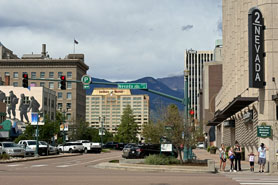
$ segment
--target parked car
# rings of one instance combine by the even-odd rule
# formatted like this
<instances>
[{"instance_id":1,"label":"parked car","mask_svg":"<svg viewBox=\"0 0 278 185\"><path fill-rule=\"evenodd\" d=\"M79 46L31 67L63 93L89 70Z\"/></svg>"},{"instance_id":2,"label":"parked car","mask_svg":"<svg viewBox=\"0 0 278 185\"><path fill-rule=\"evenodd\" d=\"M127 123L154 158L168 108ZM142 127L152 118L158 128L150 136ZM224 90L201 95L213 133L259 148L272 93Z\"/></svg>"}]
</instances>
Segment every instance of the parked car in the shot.
<instances>
[{"instance_id":1,"label":"parked car","mask_svg":"<svg viewBox=\"0 0 278 185\"><path fill-rule=\"evenodd\" d=\"M82 144L84 147L84 153L93 152L101 153L102 147L101 149L101 144L96 142L91 142L88 140L79 140L75 142L83 143Z\"/></svg>"},{"instance_id":2,"label":"parked car","mask_svg":"<svg viewBox=\"0 0 278 185\"><path fill-rule=\"evenodd\" d=\"M60 145L58 146L59 152L70 152L68 153L78 152L83 153L84 149L84 145L83 147L82 143L78 142L68 142L63 145Z\"/></svg>"},{"instance_id":3,"label":"parked car","mask_svg":"<svg viewBox=\"0 0 278 185\"><path fill-rule=\"evenodd\" d=\"M128 159L135 158L139 158L138 154L139 150L139 147L135 144L129 143L128 145L127 143L123 149L123 152L122 157Z\"/></svg>"},{"instance_id":4,"label":"parked car","mask_svg":"<svg viewBox=\"0 0 278 185\"><path fill-rule=\"evenodd\" d=\"M13 157L24 157L25 155L25 150L15 143L13 142L1 142L0 145L2 150L2 154L6 154L5 153Z\"/></svg>"},{"instance_id":5,"label":"parked car","mask_svg":"<svg viewBox=\"0 0 278 185\"><path fill-rule=\"evenodd\" d=\"M33 157L35 154L35 150L27 146L25 147L24 145L18 144L18 146L19 146L25 150L25 157Z\"/></svg>"},{"instance_id":6,"label":"parked car","mask_svg":"<svg viewBox=\"0 0 278 185\"><path fill-rule=\"evenodd\" d=\"M107 142L103 147L103 148L116 149L116 144L117 146L118 142L109 141L111 142Z\"/></svg>"},{"instance_id":7,"label":"parked car","mask_svg":"<svg viewBox=\"0 0 278 185\"><path fill-rule=\"evenodd\" d=\"M123 150L123 154L122 157L125 158L143 158L149 155L160 154L160 153L165 155L168 156L172 156L177 157L178 155L177 149L173 146L173 148L172 152L161 152L160 149L160 144L148 144L136 145L132 145L128 144L128 146L127 144Z\"/></svg>"},{"instance_id":8,"label":"parked car","mask_svg":"<svg viewBox=\"0 0 278 185\"><path fill-rule=\"evenodd\" d=\"M36 150L37 145L36 140L22 140L18 142L19 145L23 145L25 149L27 147L28 147L34 150L35 152ZM47 155L47 149L48 151L47 145L43 145L39 143L38 154L41 155Z\"/></svg>"},{"instance_id":9,"label":"parked car","mask_svg":"<svg viewBox=\"0 0 278 185\"><path fill-rule=\"evenodd\" d=\"M44 141L39 141L39 144L47 147L48 149L48 155L60 154L59 153L59 151L57 147L51 145Z\"/></svg>"},{"instance_id":10,"label":"parked car","mask_svg":"<svg viewBox=\"0 0 278 185\"><path fill-rule=\"evenodd\" d=\"M196 147L200 149L204 149L205 147L205 146L204 142L198 142Z\"/></svg>"},{"instance_id":11,"label":"parked car","mask_svg":"<svg viewBox=\"0 0 278 185\"><path fill-rule=\"evenodd\" d=\"M116 143L115 149L118 150L123 150L123 148L124 148L126 144L124 143L118 143L117 145Z\"/></svg>"}]
</instances>

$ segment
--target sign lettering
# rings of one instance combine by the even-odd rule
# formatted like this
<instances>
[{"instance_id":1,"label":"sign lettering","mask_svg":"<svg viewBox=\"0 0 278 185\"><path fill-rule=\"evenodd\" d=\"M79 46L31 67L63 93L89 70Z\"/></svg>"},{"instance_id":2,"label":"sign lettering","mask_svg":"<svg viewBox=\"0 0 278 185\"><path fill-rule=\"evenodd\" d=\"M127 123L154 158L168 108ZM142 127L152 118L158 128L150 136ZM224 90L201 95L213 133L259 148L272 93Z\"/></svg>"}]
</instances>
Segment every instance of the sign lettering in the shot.
<instances>
[{"instance_id":1,"label":"sign lettering","mask_svg":"<svg viewBox=\"0 0 278 185\"><path fill-rule=\"evenodd\" d=\"M264 33L263 28L264 24L262 15L259 9L255 8L253 8L249 10L248 17L248 26L249 48L249 87L258 88L263 88L264 84L264 44Z\"/></svg>"}]
</instances>

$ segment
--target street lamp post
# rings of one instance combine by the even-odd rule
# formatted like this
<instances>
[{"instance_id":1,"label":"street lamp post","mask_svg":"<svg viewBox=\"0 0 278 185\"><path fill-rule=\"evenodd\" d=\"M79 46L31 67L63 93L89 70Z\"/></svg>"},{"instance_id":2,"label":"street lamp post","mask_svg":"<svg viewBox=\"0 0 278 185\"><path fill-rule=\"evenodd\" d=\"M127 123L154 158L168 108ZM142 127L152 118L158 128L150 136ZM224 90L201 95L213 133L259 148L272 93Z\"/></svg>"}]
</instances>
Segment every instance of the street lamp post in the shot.
<instances>
[{"instance_id":1,"label":"street lamp post","mask_svg":"<svg viewBox=\"0 0 278 185\"><path fill-rule=\"evenodd\" d=\"M101 130L100 128L101 134L101 147L102 149L103 141L103 122L105 122L105 116L103 116L103 120L101 122L101 117L99 117L99 123L101 123Z\"/></svg>"},{"instance_id":2,"label":"street lamp post","mask_svg":"<svg viewBox=\"0 0 278 185\"><path fill-rule=\"evenodd\" d=\"M189 126L188 125L188 80L189 72L188 70L184 70L184 97L183 101L184 107L184 115L185 127ZM188 160L190 156L188 156L188 150L186 145L184 145L183 158L184 160ZM185 138L190 139L186 137L189 137L188 133L184 133L185 137Z\"/></svg>"}]
</instances>

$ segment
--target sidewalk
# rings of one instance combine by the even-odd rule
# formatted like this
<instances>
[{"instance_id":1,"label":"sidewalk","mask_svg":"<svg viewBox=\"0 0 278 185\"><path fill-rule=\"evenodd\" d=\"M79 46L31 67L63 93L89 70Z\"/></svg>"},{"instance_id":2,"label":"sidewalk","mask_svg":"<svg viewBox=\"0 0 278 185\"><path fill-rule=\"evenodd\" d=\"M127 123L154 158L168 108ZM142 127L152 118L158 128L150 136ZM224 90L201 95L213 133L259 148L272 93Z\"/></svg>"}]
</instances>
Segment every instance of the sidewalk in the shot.
<instances>
[{"instance_id":1,"label":"sidewalk","mask_svg":"<svg viewBox=\"0 0 278 185\"><path fill-rule=\"evenodd\" d=\"M208 159L214 160L215 162L215 166L217 171L219 172L220 170L219 171L220 164L219 151L216 152L216 154L211 154L204 149L194 149L193 151L197 157L197 159L203 160ZM249 161L248 161L244 160L246 161L241 161L241 166L242 172L250 172L250 166ZM230 164L231 164L229 159L227 159L225 171L228 172L230 168ZM259 166L255 161L254 171L257 172L259 171ZM267 169L266 167L265 169Z\"/></svg>"}]
</instances>

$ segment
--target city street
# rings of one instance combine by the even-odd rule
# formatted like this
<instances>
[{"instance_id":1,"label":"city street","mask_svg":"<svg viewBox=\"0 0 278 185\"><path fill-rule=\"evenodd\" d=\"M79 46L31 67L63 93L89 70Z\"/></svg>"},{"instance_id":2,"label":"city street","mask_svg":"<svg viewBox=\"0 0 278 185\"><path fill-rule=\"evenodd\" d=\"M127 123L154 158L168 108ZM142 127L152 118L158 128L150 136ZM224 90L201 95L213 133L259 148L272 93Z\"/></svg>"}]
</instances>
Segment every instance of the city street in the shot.
<instances>
[{"instance_id":1,"label":"city street","mask_svg":"<svg viewBox=\"0 0 278 185\"><path fill-rule=\"evenodd\" d=\"M113 170L102 170L94 168L94 165L101 162L109 161L113 159L119 159L121 155L121 151L114 151L110 153L92 154L86 154L78 156L63 158L49 159L34 161L17 163L3 164L0 165L0 184L3 185L74 185L78 184L81 185L91 184L104 185L110 185L114 184L121 185L175 185L193 184L196 185L200 184L213 185L221 185L226 184L233 185L240 184L230 178L217 174L204 174L172 173L144 172Z\"/></svg>"}]
</instances>

